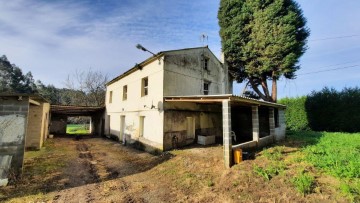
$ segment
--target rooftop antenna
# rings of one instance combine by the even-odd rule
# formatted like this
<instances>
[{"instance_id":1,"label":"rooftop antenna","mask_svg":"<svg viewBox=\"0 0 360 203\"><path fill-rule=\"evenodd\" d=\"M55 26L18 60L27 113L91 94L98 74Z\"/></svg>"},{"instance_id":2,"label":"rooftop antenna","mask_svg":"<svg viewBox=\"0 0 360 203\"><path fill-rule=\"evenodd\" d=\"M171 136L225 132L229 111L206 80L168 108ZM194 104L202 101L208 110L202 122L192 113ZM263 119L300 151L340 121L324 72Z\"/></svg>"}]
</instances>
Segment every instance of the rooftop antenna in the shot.
<instances>
[{"instance_id":1,"label":"rooftop antenna","mask_svg":"<svg viewBox=\"0 0 360 203\"><path fill-rule=\"evenodd\" d=\"M202 42L202 46L205 46L205 43L207 46L208 42L208 35L207 35L204 33L200 35L200 41Z\"/></svg>"}]
</instances>

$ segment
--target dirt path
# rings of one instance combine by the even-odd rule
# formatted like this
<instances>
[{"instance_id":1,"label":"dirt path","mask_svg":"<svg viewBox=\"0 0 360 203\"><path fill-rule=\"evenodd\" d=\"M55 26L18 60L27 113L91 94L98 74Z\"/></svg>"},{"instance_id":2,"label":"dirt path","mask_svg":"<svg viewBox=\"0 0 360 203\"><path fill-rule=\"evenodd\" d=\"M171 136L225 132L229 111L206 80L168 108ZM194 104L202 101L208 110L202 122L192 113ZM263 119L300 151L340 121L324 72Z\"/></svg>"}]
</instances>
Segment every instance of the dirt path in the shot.
<instances>
[{"instance_id":1,"label":"dirt path","mask_svg":"<svg viewBox=\"0 0 360 203\"><path fill-rule=\"evenodd\" d=\"M119 178L128 176L133 174L140 173L149 169L165 160L165 157L159 157L127 147L122 146L118 143L98 138L92 139L83 139L76 141L71 140L66 144L72 147L70 148L76 151L77 155L77 159L72 159L68 166L63 172L63 176L66 180L64 184L66 189L55 192L53 194L52 202L101 202L105 201L104 196L105 193L115 190L123 193L127 192L131 189L131 185L129 182L119 179L116 184L110 186L106 185L100 186L98 183ZM126 195L122 198L124 202L140 202L135 198L130 195Z\"/></svg>"},{"instance_id":2,"label":"dirt path","mask_svg":"<svg viewBox=\"0 0 360 203\"><path fill-rule=\"evenodd\" d=\"M68 176L68 182L65 183L66 187L73 188L72 190L66 189L68 190L63 190L57 193L53 199L53 202L70 202L76 199L80 202L92 202L94 199L93 195L95 190L99 188L95 185L91 185L85 190L77 186L92 184L90 183L95 183L100 182L100 177L97 172L97 168L96 166L97 162L94 158L91 151L90 152L89 147L84 140L81 140L76 143L75 147L78 154L78 159L73 160L69 165L69 166L64 172L64 176Z\"/></svg>"},{"instance_id":3,"label":"dirt path","mask_svg":"<svg viewBox=\"0 0 360 203\"><path fill-rule=\"evenodd\" d=\"M10 186L4 189L0 188L0 201L19 202L123 202L139 203L148 202L257 202L347 202L339 193L336 188L338 183L336 179L317 173L317 183L312 193L304 196L297 192L290 180L297 172L299 167L316 174L315 168L296 161L297 148L284 146L280 161L286 165L283 172L268 180L254 173L254 165L265 167L278 162L268 158L270 152L266 155L257 154L255 160L248 160L230 169L224 169L222 146L211 146L207 147L195 146L184 149L176 150L156 156L122 145L116 142L100 138L86 138L78 140L67 138L55 138L47 143L42 151L27 153L25 162L24 177L16 186Z\"/></svg>"}]
</instances>

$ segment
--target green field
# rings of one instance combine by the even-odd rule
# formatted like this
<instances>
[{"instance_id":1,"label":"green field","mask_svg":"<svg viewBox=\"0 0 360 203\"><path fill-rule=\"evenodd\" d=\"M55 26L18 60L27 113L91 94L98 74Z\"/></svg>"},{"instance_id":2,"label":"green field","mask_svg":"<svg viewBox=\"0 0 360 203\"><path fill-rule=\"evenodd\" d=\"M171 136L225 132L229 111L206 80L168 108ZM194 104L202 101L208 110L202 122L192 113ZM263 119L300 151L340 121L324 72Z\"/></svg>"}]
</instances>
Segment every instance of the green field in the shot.
<instances>
[{"instance_id":1,"label":"green field","mask_svg":"<svg viewBox=\"0 0 360 203\"><path fill-rule=\"evenodd\" d=\"M301 149L298 154L296 162L304 162L310 164L319 170L320 172L337 178L340 182L339 188L342 193L354 201L360 201L360 133L340 133L318 132L290 132L288 135L288 140L300 143Z\"/></svg>"},{"instance_id":2,"label":"green field","mask_svg":"<svg viewBox=\"0 0 360 203\"><path fill-rule=\"evenodd\" d=\"M87 124L68 124L66 129L66 133L69 134L87 134L91 133L89 131L89 125Z\"/></svg>"}]
</instances>

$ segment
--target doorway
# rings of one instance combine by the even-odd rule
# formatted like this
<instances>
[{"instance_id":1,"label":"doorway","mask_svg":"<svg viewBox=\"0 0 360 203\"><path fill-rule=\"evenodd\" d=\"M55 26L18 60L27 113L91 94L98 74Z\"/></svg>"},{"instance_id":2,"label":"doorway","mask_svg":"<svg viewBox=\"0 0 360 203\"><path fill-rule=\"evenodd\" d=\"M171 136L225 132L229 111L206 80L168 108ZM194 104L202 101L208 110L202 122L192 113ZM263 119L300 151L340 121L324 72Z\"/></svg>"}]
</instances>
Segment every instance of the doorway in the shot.
<instances>
[{"instance_id":1,"label":"doorway","mask_svg":"<svg viewBox=\"0 0 360 203\"><path fill-rule=\"evenodd\" d=\"M187 139L194 139L195 137L195 121L194 117L187 117Z\"/></svg>"},{"instance_id":2,"label":"doorway","mask_svg":"<svg viewBox=\"0 0 360 203\"><path fill-rule=\"evenodd\" d=\"M120 116L120 138L119 136L120 142L121 140L124 144L125 140L125 116Z\"/></svg>"}]
</instances>

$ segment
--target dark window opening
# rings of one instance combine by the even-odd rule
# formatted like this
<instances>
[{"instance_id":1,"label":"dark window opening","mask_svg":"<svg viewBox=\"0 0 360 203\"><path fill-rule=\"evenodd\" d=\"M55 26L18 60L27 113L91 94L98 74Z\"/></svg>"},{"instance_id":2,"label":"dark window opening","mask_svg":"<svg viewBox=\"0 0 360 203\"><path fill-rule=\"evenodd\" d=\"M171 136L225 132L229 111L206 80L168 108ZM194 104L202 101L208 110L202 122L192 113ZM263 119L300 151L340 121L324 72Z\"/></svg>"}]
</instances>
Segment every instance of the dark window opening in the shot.
<instances>
[{"instance_id":1,"label":"dark window opening","mask_svg":"<svg viewBox=\"0 0 360 203\"><path fill-rule=\"evenodd\" d=\"M275 108L274 111L274 116L275 128L279 127L279 112L277 108Z\"/></svg>"},{"instance_id":2,"label":"dark window opening","mask_svg":"<svg viewBox=\"0 0 360 203\"><path fill-rule=\"evenodd\" d=\"M204 69L207 70L208 70L209 60L208 58L204 58Z\"/></svg>"},{"instance_id":3,"label":"dark window opening","mask_svg":"<svg viewBox=\"0 0 360 203\"><path fill-rule=\"evenodd\" d=\"M260 106L259 108L258 106L259 120L259 136L260 138L265 137L269 135L270 135L270 130L269 113L269 107Z\"/></svg>"},{"instance_id":4,"label":"dark window opening","mask_svg":"<svg viewBox=\"0 0 360 203\"><path fill-rule=\"evenodd\" d=\"M204 95L208 95L209 93L209 89L210 83L208 82L204 82L204 86L203 91Z\"/></svg>"},{"instance_id":5,"label":"dark window opening","mask_svg":"<svg viewBox=\"0 0 360 203\"><path fill-rule=\"evenodd\" d=\"M126 85L124 86L123 87L123 100L127 100L127 85Z\"/></svg>"},{"instance_id":6,"label":"dark window opening","mask_svg":"<svg viewBox=\"0 0 360 203\"><path fill-rule=\"evenodd\" d=\"M112 102L113 91L110 91L109 94L109 103L113 103Z\"/></svg>"}]
</instances>

